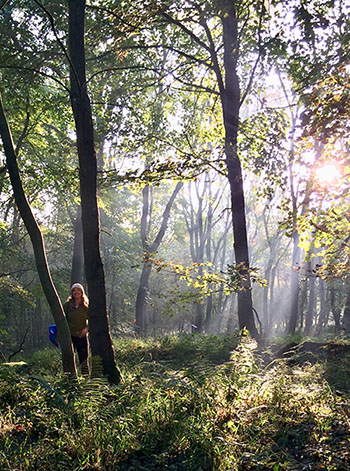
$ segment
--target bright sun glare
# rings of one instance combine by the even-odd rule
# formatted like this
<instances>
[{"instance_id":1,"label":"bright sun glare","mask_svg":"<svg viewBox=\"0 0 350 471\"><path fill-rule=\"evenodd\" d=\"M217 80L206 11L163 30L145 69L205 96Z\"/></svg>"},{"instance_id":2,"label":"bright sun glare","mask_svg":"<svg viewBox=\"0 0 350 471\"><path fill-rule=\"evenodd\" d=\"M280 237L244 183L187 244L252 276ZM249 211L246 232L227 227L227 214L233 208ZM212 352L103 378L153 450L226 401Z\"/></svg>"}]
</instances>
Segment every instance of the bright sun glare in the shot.
<instances>
[{"instance_id":1,"label":"bright sun glare","mask_svg":"<svg viewBox=\"0 0 350 471\"><path fill-rule=\"evenodd\" d=\"M336 165L331 164L327 164L327 165L320 167L319 167L314 170L316 179L317 179L319 183L324 185L337 183L336 182L340 179L341 175L340 172Z\"/></svg>"}]
</instances>

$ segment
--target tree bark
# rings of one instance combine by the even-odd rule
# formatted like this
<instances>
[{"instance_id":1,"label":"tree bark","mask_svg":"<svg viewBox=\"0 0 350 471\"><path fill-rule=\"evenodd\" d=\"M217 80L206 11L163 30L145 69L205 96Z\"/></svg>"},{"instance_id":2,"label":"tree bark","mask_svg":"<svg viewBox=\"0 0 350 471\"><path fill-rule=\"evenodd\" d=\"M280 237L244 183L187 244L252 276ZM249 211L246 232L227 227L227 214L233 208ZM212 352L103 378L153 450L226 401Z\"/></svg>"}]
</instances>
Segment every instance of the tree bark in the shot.
<instances>
[{"instance_id":1,"label":"tree bark","mask_svg":"<svg viewBox=\"0 0 350 471\"><path fill-rule=\"evenodd\" d=\"M143 265L137 293L136 304L136 333L140 334L144 332L146 328L146 317L147 301L147 297L149 286L149 282L151 271L151 263L146 261L145 261Z\"/></svg>"},{"instance_id":2,"label":"tree bark","mask_svg":"<svg viewBox=\"0 0 350 471\"><path fill-rule=\"evenodd\" d=\"M62 354L63 371L68 374L73 378L76 378L76 369L70 333L68 325L61 302L53 283L47 261L44 243L40 229L30 207L29 203L24 192L18 167L17 159L11 134L3 108L1 94L0 95L0 133L2 138L8 169L17 207L30 237L32 244L38 273L43 290L58 330Z\"/></svg>"},{"instance_id":3,"label":"tree bark","mask_svg":"<svg viewBox=\"0 0 350 471\"><path fill-rule=\"evenodd\" d=\"M89 330L92 355L92 376L98 376L102 362L103 373L110 382L116 384L120 382L120 374L115 362L114 353L109 327L107 308L104 270L100 252L100 226L97 199L97 165L93 131L92 113L87 89L84 38L85 8L85 0L69 0L68 4L69 14L69 35L68 39L70 60L70 97L76 128L78 154L79 158L80 191L81 199L85 268L87 285L90 300L89 313Z\"/></svg>"},{"instance_id":4,"label":"tree bark","mask_svg":"<svg viewBox=\"0 0 350 471\"><path fill-rule=\"evenodd\" d=\"M71 275L71 286L75 283L79 283L83 284L84 262L83 234L82 221L81 216L81 206L79 205L77 209L77 213L75 218L72 218L72 222L74 230L74 241L72 262Z\"/></svg>"},{"instance_id":5,"label":"tree bark","mask_svg":"<svg viewBox=\"0 0 350 471\"><path fill-rule=\"evenodd\" d=\"M237 64L239 47L238 28L234 1L224 1L223 15L221 19L223 27L224 53L225 87L221 90L221 95L225 132L225 148L226 162L231 193L231 205L234 243L235 261L241 277L241 288L237 294L239 328L247 328L251 335L256 338L260 337L255 325L253 309L250 277L249 270L249 259L243 183L241 163L237 151L237 142L240 106L240 86L237 74Z\"/></svg>"}]
</instances>

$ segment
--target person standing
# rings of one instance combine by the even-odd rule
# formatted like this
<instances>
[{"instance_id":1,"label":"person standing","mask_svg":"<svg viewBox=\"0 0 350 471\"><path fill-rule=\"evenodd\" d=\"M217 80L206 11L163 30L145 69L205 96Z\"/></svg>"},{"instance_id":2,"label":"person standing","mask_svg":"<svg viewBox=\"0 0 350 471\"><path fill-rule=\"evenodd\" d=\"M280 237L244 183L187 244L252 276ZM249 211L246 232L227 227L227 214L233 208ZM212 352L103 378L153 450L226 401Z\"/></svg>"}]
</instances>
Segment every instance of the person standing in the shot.
<instances>
[{"instance_id":1,"label":"person standing","mask_svg":"<svg viewBox=\"0 0 350 471\"><path fill-rule=\"evenodd\" d=\"M71 286L70 295L64 304L63 307L67 319L74 348L78 355L82 374L87 376L89 375L88 356L88 343L87 339L89 310L89 300L85 293L83 286L79 283L75 283Z\"/></svg>"}]
</instances>

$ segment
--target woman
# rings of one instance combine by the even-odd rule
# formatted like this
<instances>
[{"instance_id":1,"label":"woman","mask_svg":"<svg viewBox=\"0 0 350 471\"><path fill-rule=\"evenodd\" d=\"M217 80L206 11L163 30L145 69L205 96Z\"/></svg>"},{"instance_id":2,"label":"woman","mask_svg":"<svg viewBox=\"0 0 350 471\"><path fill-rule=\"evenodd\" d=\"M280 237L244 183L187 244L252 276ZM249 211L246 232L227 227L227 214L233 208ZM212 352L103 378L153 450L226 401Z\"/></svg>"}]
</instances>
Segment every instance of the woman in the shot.
<instances>
[{"instance_id":1,"label":"woman","mask_svg":"<svg viewBox=\"0 0 350 471\"><path fill-rule=\"evenodd\" d=\"M88 360L88 344L87 340L88 326L88 318L89 312L88 308L89 302L88 298L85 293L83 286L79 283L72 284L70 295L63 307L70 330L73 345L78 354L82 375L89 375Z\"/></svg>"}]
</instances>

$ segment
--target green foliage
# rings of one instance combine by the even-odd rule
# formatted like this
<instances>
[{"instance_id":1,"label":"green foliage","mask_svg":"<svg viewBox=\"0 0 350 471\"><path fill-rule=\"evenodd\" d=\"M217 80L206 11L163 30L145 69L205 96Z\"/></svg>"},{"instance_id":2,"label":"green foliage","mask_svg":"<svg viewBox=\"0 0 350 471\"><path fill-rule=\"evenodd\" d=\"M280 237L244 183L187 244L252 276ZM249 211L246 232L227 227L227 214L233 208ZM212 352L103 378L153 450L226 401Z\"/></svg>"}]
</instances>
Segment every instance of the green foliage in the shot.
<instances>
[{"instance_id":1,"label":"green foliage","mask_svg":"<svg viewBox=\"0 0 350 471\"><path fill-rule=\"evenodd\" d=\"M27 369L21 370L0 366L0 465L3 470L85 470L170 469L236 471L247 469L296 470L307 463L309 470L346 470L349 464L347 442L349 437L348 412L349 401L345 381L350 372L348 358L333 362L289 366L283 360L275 361L267 369L262 367L256 343L243 336L240 341L235 337L186 336L149 340L130 339L116 341L116 351L124 381L118 386L110 386L96 381L66 382L62 375L46 372L45 377L37 375L39 370L44 373L45 363L52 372L54 357L47 351L29 359Z\"/></svg>"},{"instance_id":2,"label":"green foliage","mask_svg":"<svg viewBox=\"0 0 350 471\"><path fill-rule=\"evenodd\" d=\"M260 185L257 191L260 196L271 198L277 185L284 189L286 188L286 168L287 164L286 161L285 142L288 123L287 116L284 110L267 109L258 112L246 119L241 123L239 142L239 149L241 153L245 167L249 168L253 173L262 177L262 182L267 184Z\"/></svg>"},{"instance_id":3,"label":"green foliage","mask_svg":"<svg viewBox=\"0 0 350 471\"><path fill-rule=\"evenodd\" d=\"M161 258L153 258L157 254L152 254L152 257L147 257L147 263L153 263L157 272L164 271L174 275L175 279L175 285L168 294L171 303L186 304L195 301L203 302L205 298L222 289L226 296L234 292L241 290L247 280L248 272L252 282L257 283L261 286L265 286L266 282L259 274L258 269L254 267L250 267L248 271L243 269L243 265L227 265L226 270L223 270L218 273L213 270L211 262L207 262L199 263L195 262L190 265L184 266L178 263L168 262ZM171 307L167 306L168 310Z\"/></svg>"}]
</instances>

